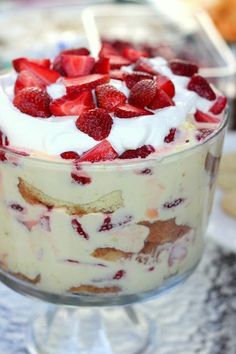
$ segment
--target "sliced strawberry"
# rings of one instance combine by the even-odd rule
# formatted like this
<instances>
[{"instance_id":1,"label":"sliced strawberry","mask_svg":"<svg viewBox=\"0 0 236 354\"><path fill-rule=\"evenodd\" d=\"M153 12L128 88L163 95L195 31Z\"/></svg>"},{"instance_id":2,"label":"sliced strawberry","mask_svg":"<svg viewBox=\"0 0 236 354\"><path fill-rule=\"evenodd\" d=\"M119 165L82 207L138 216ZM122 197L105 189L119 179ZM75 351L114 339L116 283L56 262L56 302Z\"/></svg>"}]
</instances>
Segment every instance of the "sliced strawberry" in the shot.
<instances>
[{"instance_id":1,"label":"sliced strawberry","mask_svg":"<svg viewBox=\"0 0 236 354\"><path fill-rule=\"evenodd\" d=\"M118 69L113 69L115 70L110 70L110 78L112 79L119 80L123 81L124 79L124 72Z\"/></svg>"},{"instance_id":2,"label":"sliced strawberry","mask_svg":"<svg viewBox=\"0 0 236 354\"><path fill-rule=\"evenodd\" d=\"M87 185L91 183L92 181L90 177L88 176L86 176L78 174L78 172L71 172L71 177L73 181L73 183L76 183L80 185Z\"/></svg>"},{"instance_id":3,"label":"sliced strawberry","mask_svg":"<svg viewBox=\"0 0 236 354\"><path fill-rule=\"evenodd\" d=\"M60 76L56 71L46 68L30 61L26 61L24 64L24 70L27 70L33 73L38 77L47 85L49 85L55 82Z\"/></svg>"},{"instance_id":4,"label":"sliced strawberry","mask_svg":"<svg viewBox=\"0 0 236 354\"><path fill-rule=\"evenodd\" d=\"M151 115L154 113L147 110L140 108L134 106L129 104L122 104L118 106L117 106L114 113L115 113L115 116L121 118L130 118L142 116L147 115Z\"/></svg>"},{"instance_id":5,"label":"sliced strawberry","mask_svg":"<svg viewBox=\"0 0 236 354\"><path fill-rule=\"evenodd\" d=\"M130 92L129 99L129 103L139 107L144 107L148 105L154 98L156 93L157 87L156 82L153 80L146 80L148 79L137 82L137 83L132 87Z\"/></svg>"},{"instance_id":6,"label":"sliced strawberry","mask_svg":"<svg viewBox=\"0 0 236 354\"><path fill-rule=\"evenodd\" d=\"M90 150L88 151L80 157L77 161L78 163L88 161L93 163L94 162L104 161L113 160L118 157L118 155L109 142L110 141L104 140L103 141Z\"/></svg>"},{"instance_id":7,"label":"sliced strawberry","mask_svg":"<svg viewBox=\"0 0 236 354\"><path fill-rule=\"evenodd\" d=\"M109 74L110 70L110 62L109 58L104 58L102 57L97 60L92 71L92 73L97 74L95 73L102 74Z\"/></svg>"},{"instance_id":8,"label":"sliced strawberry","mask_svg":"<svg viewBox=\"0 0 236 354\"><path fill-rule=\"evenodd\" d=\"M127 150L119 156L119 159L126 159L141 158L145 158L150 154L156 150L150 145L144 145L139 148L132 150Z\"/></svg>"},{"instance_id":9,"label":"sliced strawberry","mask_svg":"<svg viewBox=\"0 0 236 354\"><path fill-rule=\"evenodd\" d=\"M101 85L97 86L95 90L96 94L97 102L98 107L102 108L108 111L109 112L113 112L116 106L125 102L127 98L124 94L111 85L105 84L106 85Z\"/></svg>"},{"instance_id":10,"label":"sliced strawberry","mask_svg":"<svg viewBox=\"0 0 236 354\"><path fill-rule=\"evenodd\" d=\"M212 134L214 130L205 128L202 128L197 130L196 139L199 141L205 140L208 136Z\"/></svg>"},{"instance_id":11,"label":"sliced strawberry","mask_svg":"<svg viewBox=\"0 0 236 354\"><path fill-rule=\"evenodd\" d=\"M105 139L109 134L110 133L113 122L111 116L104 109L98 108L96 108L81 114L77 120L76 123L76 127L81 131L88 135L97 141Z\"/></svg>"},{"instance_id":12,"label":"sliced strawberry","mask_svg":"<svg viewBox=\"0 0 236 354\"><path fill-rule=\"evenodd\" d=\"M157 75L158 73L152 66L152 65L145 61L141 59L140 60L139 59L135 65L133 70L135 71L139 71L149 73L151 75Z\"/></svg>"},{"instance_id":13,"label":"sliced strawberry","mask_svg":"<svg viewBox=\"0 0 236 354\"><path fill-rule=\"evenodd\" d=\"M29 71L25 70L22 70L18 75L16 80L15 82L14 91L15 95L21 90L27 87L34 87L39 88L43 90L46 88L46 85L44 81L43 81L37 76L33 73Z\"/></svg>"},{"instance_id":14,"label":"sliced strawberry","mask_svg":"<svg viewBox=\"0 0 236 354\"><path fill-rule=\"evenodd\" d=\"M168 77L164 75L158 74L156 77L156 81L158 88L162 89L163 91L167 93L170 98L173 98L175 94L175 87L173 83Z\"/></svg>"},{"instance_id":15,"label":"sliced strawberry","mask_svg":"<svg viewBox=\"0 0 236 354\"><path fill-rule=\"evenodd\" d=\"M80 222L76 219L72 219L71 221L72 227L77 233L85 239L87 240L89 239L89 235L85 232Z\"/></svg>"},{"instance_id":16,"label":"sliced strawberry","mask_svg":"<svg viewBox=\"0 0 236 354\"><path fill-rule=\"evenodd\" d=\"M215 93L206 79L199 75L194 75L190 80L187 87L190 90L195 92L200 96L209 100L214 100L216 99L216 95Z\"/></svg>"},{"instance_id":17,"label":"sliced strawberry","mask_svg":"<svg viewBox=\"0 0 236 354\"><path fill-rule=\"evenodd\" d=\"M221 113L224 109L227 103L227 98L224 96L219 96L216 101L210 109L209 111L214 114L217 115Z\"/></svg>"},{"instance_id":18,"label":"sliced strawberry","mask_svg":"<svg viewBox=\"0 0 236 354\"><path fill-rule=\"evenodd\" d=\"M32 116L35 117L47 118L51 116L50 108L49 108L51 100L50 96L44 91L40 89L36 88L24 88L16 95L13 101L14 106L24 113Z\"/></svg>"},{"instance_id":19,"label":"sliced strawberry","mask_svg":"<svg viewBox=\"0 0 236 354\"><path fill-rule=\"evenodd\" d=\"M136 62L139 58L144 57L148 57L148 53L143 51L140 51L130 47L125 47L122 51L121 53L123 57L124 57L133 63Z\"/></svg>"},{"instance_id":20,"label":"sliced strawberry","mask_svg":"<svg viewBox=\"0 0 236 354\"><path fill-rule=\"evenodd\" d=\"M179 59L173 59L169 61L169 66L174 74L177 75L189 77L191 77L195 74L198 73L198 66L193 63L191 63L187 61Z\"/></svg>"},{"instance_id":21,"label":"sliced strawberry","mask_svg":"<svg viewBox=\"0 0 236 354\"><path fill-rule=\"evenodd\" d=\"M53 69L57 71L62 75L63 75L64 77L65 73L62 68L61 61L61 56L64 55L74 55L85 56L90 54L89 50L86 48L77 48L73 49L69 49L61 51L55 58L53 62Z\"/></svg>"},{"instance_id":22,"label":"sliced strawberry","mask_svg":"<svg viewBox=\"0 0 236 354\"><path fill-rule=\"evenodd\" d=\"M157 89L156 94L153 100L147 107L153 110L164 108L170 106L174 106L175 104L173 101L166 92L160 89Z\"/></svg>"},{"instance_id":23,"label":"sliced strawberry","mask_svg":"<svg viewBox=\"0 0 236 354\"><path fill-rule=\"evenodd\" d=\"M220 121L221 120L217 118L203 112L199 110L198 109L194 115L196 121L200 123L219 123Z\"/></svg>"},{"instance_id":24,"label":"sliced strawberry","mask_svg":"<svg viewBox=\"0 0 236 354\"><path fill-rule=\"evenodd\" d=\"M63 71L65 72L68 77L77 77L86 75L90 74L93 68L95 63L95 59L92 57L88 56L68 55L70 54L63 55L65 54L61 55L61 63Z\"/></svg>"},{"instance_id":25,"label":"sliced strawberry","mask_svg":"<svg viewBox=\"0 0 236 354\"><path fill-rule=\"evenodd\" d=\"M168 135L164 138L165 143L170 143L174 140L176 132L176 128L171 128Z\"/></svg>"},{"instance_id":26,"label":"sliced strawberry","mask_svg":"<svg viewBox=\"0 0 236 354\"><path fill-rule=\"evenodd\" d=\"M90 90L86 90L84 91L71 93L64 96L60 98L54 100L50 103L50 107L51 113L55 116L77 116L95 107L93 100L93 96Z\"/></svg>"},{"instance_id":27,"label":"sliced strawberry","mask_svg":"<svg viewBox=\"0 0 236 354\"><path fill-rule=\"evenodd\" d=\"M50 65L51 63L49 59L33 59L21 58L17 58L12 61L13 66L16 72L20 72L23 70L24 70L28 69L28 65L29 63L33 63L48 69L50 68Z\"/></svg>"},{"instance_id":28,"label":"sliced strawberry","mask_svg":"<svg viewBox=\"0 0 236 354\"><path fill-rule=\"evenodd\" d=\"M130 89L138 82L142 80L149 79L153 79L153 76L147 73L136 71L138 72L130 72L132 73L125 72L123 73L124 79L125 82L127 87Z\"/></svg>"},{"instance_id":29,"label":"sliced strawberry","mask_svg":"<svg viewBox=\"0 0 236 354\"><path fill-rule=\"evenodd\" d=\"M67 160L78 159L80 157L78 153L74 151L67 151L65 152L64 152L60 154L61 158Z\"/></svg>"},{"instance_id":30,"label":"sliced strawberry","mask_svg":"<svg viewBox=\"0 0 236 354\"><path fill-rule=\"evenodd\" d=\"M109 77L108 75L98 74L90 74L92 75L87 75L82 77L76 78L64 78L63 81L66 87L67 93L76 92L78 92L85 89L89 89L91 90L95 88L96 86L109 82Z\"/></svg>"},{"instance_id":31,"label":"sliced strawberry","mask_svg":"<svg viewBox=\"0 0 236 354\"><path fill-rule=\"evenodd\" d=\"M115 56L119 55L119 51L114 48L110 43L103 43L99 53L99 57L101 58L102 57L109 58L111 56Z\"/></svg>"},{"instance_id":32,"label":"sliced strawberry","mask_svg":"<svg viewBox=\"0 0 236 354\"><path fill-rule=\"evenodd\" d=\"M119 55L115 56L113 56L113 55L109 57L110 63L111 70L112 69L119 69L123 66L127 66L131 64L131 61Z\"/></svg>"}]
</instances>

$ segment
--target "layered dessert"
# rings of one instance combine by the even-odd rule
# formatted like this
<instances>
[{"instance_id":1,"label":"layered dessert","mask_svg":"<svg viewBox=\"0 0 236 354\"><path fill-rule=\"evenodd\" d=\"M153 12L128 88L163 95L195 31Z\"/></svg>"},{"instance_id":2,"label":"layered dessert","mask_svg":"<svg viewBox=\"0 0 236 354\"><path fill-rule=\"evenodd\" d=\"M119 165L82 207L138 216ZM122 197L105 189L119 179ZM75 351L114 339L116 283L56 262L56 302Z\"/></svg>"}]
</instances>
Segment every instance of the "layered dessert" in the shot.
<instances>
[{"instance_id":1,"label":"layered dessert","mask_svg":"<svg viewBox=\"0 0 236 354\"><path fill-rule=\"evenodd\" d=\"M0 261L2 273L40 290L56 294L92 294L97 296L126 295L157 291L171 279L180 278L191 271L199 261L202 253L204 235L220 157L225 119L226 99L200 75L198 67L193 63L175 59L168 61L160 57L149 58L147 52L128 47L119 52L110 44L104 43L97 59L93 58L87 49L81 48L62 51L54 60L21 58L13 60L14 70L0 78L0 123L1 131L0 170L1 174L0 205Z\"/></svg>"}]
</instances>

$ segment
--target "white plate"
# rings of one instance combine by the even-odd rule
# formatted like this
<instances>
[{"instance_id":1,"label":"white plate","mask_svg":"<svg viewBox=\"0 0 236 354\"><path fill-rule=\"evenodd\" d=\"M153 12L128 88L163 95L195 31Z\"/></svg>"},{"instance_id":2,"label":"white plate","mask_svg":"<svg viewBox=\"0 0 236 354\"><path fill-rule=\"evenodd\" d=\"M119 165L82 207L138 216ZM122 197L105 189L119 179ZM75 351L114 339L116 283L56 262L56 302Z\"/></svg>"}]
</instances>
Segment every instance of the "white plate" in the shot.
<instances>
[{"instance_id":1,"label":"white plate","mask_svg":"<svg viewBox=\"0 0 236 354\"><path fill-rule=\"evenodd\" d=\"M231 217L226 214L221 207L221 200L224 193L217 187L216 191L212 213L208 229L208 233L207 237L224 247L231 251L236 252L236 218ZM229 153L227 152L236 151L236 132L228 132L225 139L224 148L224 152Z\"/></svg>"}]
</instances>

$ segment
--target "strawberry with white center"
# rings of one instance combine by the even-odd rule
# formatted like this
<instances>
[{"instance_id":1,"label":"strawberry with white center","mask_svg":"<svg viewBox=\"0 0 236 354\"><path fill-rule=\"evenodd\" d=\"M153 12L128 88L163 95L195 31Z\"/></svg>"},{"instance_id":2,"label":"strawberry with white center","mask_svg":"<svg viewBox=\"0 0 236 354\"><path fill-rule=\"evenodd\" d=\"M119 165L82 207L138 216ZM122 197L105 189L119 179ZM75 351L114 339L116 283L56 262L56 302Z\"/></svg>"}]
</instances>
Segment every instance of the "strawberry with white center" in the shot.
<instances>
[{"instance_id":1,"label":"strawberry with white center","mask_svg":"<svg viewBox=\"0 0 236 354\"><path fill-rule=\"evenodd\" d=\"M82 113L92 109L96 107L93 100L93 96L90 90L86 90L84 91L71 93L64 96L60 98L53 100L50 104L50 109L51 113L55 116L74 116L82 114Z\"/></svg>"},{"instance_id":2,"label":"strawberry with white center","mask_svg":"<svg viewBox=\"0 0 236 354\"><path fill-rule=\"evenodd\" d=\"M78 92L85 89L89 89L91 90L95 88L97 86L106 83L108 83L110 79L109 75L103 74L90 74L92 75L87 75L77 78L64 78L62 82L65 86L68 94L74 92Z\"/></svg>"},{"instance_id":3,"label":"strawberry with white center","mask_svg":"<svg viewBox=\"0 0 236 354\"><path fill-rule=\"evenodd\" d=\"M61 65L63 70L66 74L66 76L71 77L77 77L86 75L90 74L95 64L95 59L89 56L70 55L66 54L61 56Z\"/></svg>"}]
</instances>

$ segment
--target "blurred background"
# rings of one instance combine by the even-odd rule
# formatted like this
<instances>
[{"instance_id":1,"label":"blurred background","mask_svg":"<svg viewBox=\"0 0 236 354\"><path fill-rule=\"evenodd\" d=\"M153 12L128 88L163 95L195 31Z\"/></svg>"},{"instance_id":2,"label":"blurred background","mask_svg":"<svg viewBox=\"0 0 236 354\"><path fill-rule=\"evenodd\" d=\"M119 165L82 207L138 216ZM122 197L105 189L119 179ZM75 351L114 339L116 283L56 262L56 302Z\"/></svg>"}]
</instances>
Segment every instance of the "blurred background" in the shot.
<instances>
[{"instance_id":1,"label":"blurred background","mask_svg":"<svg viewBox=\"0 0 236 354\"><path fill-rule=\"evenodd\" d=\"M134 1L46 0L0 0L0 71L10 68L11 60L16 57L25 56L34 58L53 56L59 51L67 47L88 46L94 54L102 41L108 41L120 48L128 43L137 48L144 48L153 56L161 55L168 59L178 57L198 63L202 68L200 73L222 90L229 100L230 114L229 127L225 142L223 161L231 153L231 165L220 172L229 183L226 187L218 186L208 233L208 244L205 257L197 272L185 285L185 289L175 291L175 297L152 303L149 307L153 316L158 316L162 327L162 341L157 354L236 354L236 216L236 199L232 201L235 209L231 216L220 207L225 192L234 194L236 198L236 0L158 0ZM25 354L23 346L25 326L29 318L33 301L21 298L0 284L0 354ZM175 308L163 306L163 301L179 304Z\"/></svg>"}]
</instances>

